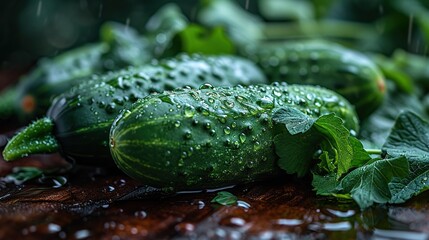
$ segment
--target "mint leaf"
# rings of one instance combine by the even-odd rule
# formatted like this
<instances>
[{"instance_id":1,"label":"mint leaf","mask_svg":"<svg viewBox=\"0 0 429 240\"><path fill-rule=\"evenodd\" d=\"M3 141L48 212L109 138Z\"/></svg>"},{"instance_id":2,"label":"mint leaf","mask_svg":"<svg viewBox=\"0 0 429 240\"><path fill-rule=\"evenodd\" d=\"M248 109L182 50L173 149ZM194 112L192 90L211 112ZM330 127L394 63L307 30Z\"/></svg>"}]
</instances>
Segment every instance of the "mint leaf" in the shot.
<instances>
[{"instance_id":1,"label":"mint leaf","mask_svg":"<svg viewBox=\"0 0 429 240\"><path fill-rule=\"evenodd\" d=\"M349 137L349 142L352 146L353 152L353 158L351 162L351 167L359 167L365 165L370 159L371 161L371 157L365 149L361 141L360 142L357 138L350 136Z\"/></svg>"},{"instance_id":2,"label":"mint leaf","mask_svg":"<svg viewBox=\"0 0 429 240\"><path fill-rule=\"evenodd\" d=\"M313 173L313 176L312 185L317 195L332 195L332 194L337 192L336 189L338 185L335 174L324 175L324 176L316 174Z\"/></svg>"},{"instance_id":3,"label":"mint leaf","mask_svg":"<svg viewBox=\"0 0 429 240\"><path fill-rule=\"evenodd\" d=\"M315 121L314 119L298 110L294 108L289 107L285 107L280 109L275 112L273 116L273 120L277 122L284 123L286 127L290 134L294 135L299 133L303 133L310 129L313 125Z\"/></svg>"},{"instance_id":4,"label":"mint leaf","mask_svg":"<svg viewBox=\"0 0 429 240\"><path fill-rule=\"evenodd\" d=\"M294 174L296 173L298 177L302 177L306 175L310 168L312 162L314 158L314 154L318 149L318 144L321 140L320 134L312 129L304 133L293 135L287 132L280 134L274 137L274 141L276 154L280 157L278 164L280 168L284 170L289 174Z\"/></svg>"},{"instance_id":5,"label":"mint leaf","mask_svg":"<svg viewBox=\"0 0 429 240\"><path fill-rule=\"evenodd\" d=\"M221 191L216 194L218 195L214 197L211 201L213 203L217 203L223 205L232 205L236 203L237 203L238 198L236 196L229 192L225 191Z\"/></svg>"},{"instance_id":6,"label":"mint leaf","mask_svg":"<svg viewBox=\"0 0 429 240\"><path fill-rule=\"evenodd\" d=\"M404 156L408 158L410 169L410 174L405 178L395 178L390 185L390 189L392 193L391 203L401 203L422 192L429 188L429 124L414 113L408 111L400 114L396 120L395 124L391 131L391 132L382 148L388 155L393 157Z\"/></svg>"},{"instance_id":7,"label":"mint leaf","mask_svg":"<svg viewBox=\"0 0 429 240\"><path fill-rule=\"evenodd\" d=\"M320 141L322 140L322 136L313 128L314 120L307 115L296 109L291 107L283 107L274 112L273 117L273 121L279 123L284 124L288 131L286 131L274 137L275 151L280 158L278 162L279 167L286 171L289 174L297 174L298 177L302 177L307 174L310 168L312 160L314 159L314 153L318 150Z\"/></svg>"},{"instance_id":8,"label":"mint leaf","mask_svg":"<svg viewBox=\"0 0 429 240\"><path fill-rule=\"evenodd\" d=\"M375 160L368 164L354 170L345 176L341 181L337 189L341 192L349 193L356 202L361 208L366 208L376 203L387 203L391 198L391 193L389 188L389 184L393 177L406 177L409 173L409 168L407 159L404 157L395 157L397 158Z\"/></svg>"},{"instance_id":9,"label":"mint leaf","mask_svg":"<svg viewBox=\"0 0 429 240\"><path fill-rule=\"evenodd\" d=\"M274 140L277 155L280 157L278 165L289 174L297 173L299 177L304 176L309 170L316 151L321 148L322 154L318 157L321 161L318 165L320 175L335 173L338 179L350 169L355 164L359 164L367 161L371 158L364 150L362 145L358 140L351 136L349 131L343 124L343 120L333 114L324 115L315 120L309 116L294 108L290 107L284 107L276 111L273 115L273 121L279 123L284 124L288 131L277 135Z\"/></svg>"},{"instance_id":10,"label":"mint leaf","mask_svg":"<svg viewBox=\"0 0 429 240\"><path fill-rule=\"evenodd\" d=\"M339 183L336 178L335 174L324 175L324 176L313 173L313 178L312 182L313 190L316 191L317 196L318 195L327 196L331 196L342 199L346 199L348 200L352 199L349 193L340 193L338 189L338 185Z\"/></svg>"},{"instance_id":11,"label":"mint leaf","mask_svg":"<svg viewBox=\"0 0 429 240\"><path fill-rule=\"evenodd\" d=\"M325 158L323 162L327 165L331 164L330 161L337 166L337 179L343 174L347 172L350 168L353 157L353 146L350 144L349 139L350 134L348 130L344 127L342 118L337 117L333 114L329 114L320 117L315 123L315 128L325 137L325 141L321 142L321 147L322 151L326 151L329 158Z\"/></svg>"}]
</instances>

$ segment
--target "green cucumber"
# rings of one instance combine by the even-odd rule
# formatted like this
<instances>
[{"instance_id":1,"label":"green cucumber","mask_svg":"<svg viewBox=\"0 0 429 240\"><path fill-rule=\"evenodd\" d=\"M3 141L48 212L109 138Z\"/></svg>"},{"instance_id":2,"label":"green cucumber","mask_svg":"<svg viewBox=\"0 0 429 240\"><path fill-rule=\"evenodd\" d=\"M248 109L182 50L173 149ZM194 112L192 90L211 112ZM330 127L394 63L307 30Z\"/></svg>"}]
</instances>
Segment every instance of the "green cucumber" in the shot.
<instances>
[{"instance_id":1,"label":"green cucumber","mask_svg":"<svg viewBox=\"0 0 429 240\"><path fill-rule=\"evenodd\" d=\"M265 42L253 45L249 45L242 50L241 54L257 63L267 76L269 81L274 82L286 81L291 84L303 84L318 85L335 91L344 96L348 101L354 105L359 116L362 119L366 118L381 105L385 94L385 87L384 76L375 63L371 61L368 57L360 53L331 42L311 40L306 40L302 41L272 42Z\"/></svg>"},{"instance_id":2,"label":"green cucumber","mask_svg":"<svg viewBox=\"0 0 429 240\"><path fill-rule=\"evenodd\" d=\"M54 96L62 92L81 81L81 77L85 77L94 73L98 67L101 57L109 50L108 45L101 43L96 43L83 46L64 53L52 59L40 60L36 68L19 80L18 85L9 88L1 93L0 102L0 115L5 119L15 116L24 121L43 115L49 107Z\"/></svg>"},{"instance_id":3,"label":"green cucumber","mask_svg":"<svg viewBox=\"0 0 429 240\"><path fill-rule=\"evenodd\" d=\"M256 85L247 87L211 88L204 87L197 90L185 89L146 97L138 101L119 115L112 126L110 134L110 149L117 166L128 175L144 183L155 187L170 188L182 190L219 187L251 181L274 175L280 172L276 164L277 157L274 150L273 138L281 131L285 131L284 125L274 124L272 120L272 112L283 106L291 106L313 117L330 113L334 113L345 121L345 126L351 130L358 131L358 120L354 109L346 99L330 90L316 86L290 85L282 84L270 85Z\"/></svg>"},{"instance_id":4,"label":"green cucumber","mask_svg":"<svg viewBox=\"0 0 429 240\"><path fill-rule=\"evenodd\" d=\"M111 158L108 143L110 126L121 109L130 105L138 99L146 96L151 93L155 93L186 86L195 88L207 83L217 86L247 85L261 83L266 83L265 77L256 65L248 60L233 56L222 56L182 55L175 58L163 60L157 63L119 71L104 75L80 85L57 97L49 110L46 117L35 122L10 140L3 153L4 159L11 160L35 153L45 153L59 151L68 159L74 159L80 163L87 164L107 164Z\"/></svg>"}]
</instances>

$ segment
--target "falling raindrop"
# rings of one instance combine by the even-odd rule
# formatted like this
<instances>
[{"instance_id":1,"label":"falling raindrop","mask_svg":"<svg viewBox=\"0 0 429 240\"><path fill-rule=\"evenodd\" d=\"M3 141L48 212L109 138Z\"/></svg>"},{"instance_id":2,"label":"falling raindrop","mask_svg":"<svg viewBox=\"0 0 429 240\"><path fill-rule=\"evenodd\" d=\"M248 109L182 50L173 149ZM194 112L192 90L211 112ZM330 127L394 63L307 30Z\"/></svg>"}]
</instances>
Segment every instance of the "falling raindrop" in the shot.
<instances>
[{"instance_id":1,"label":"falling raindrop","mask_svg":"<svg viewBox=\"0 0 429 240\"><path fill-rule=\"evenodd\" d=\"M409 44L410 46L411 42L413 22L413 17L415 16L411 15L409 17L408 35L407 40L407 44Z\"/></svg>"},{"instance_id":2,"label":"falling raindrop","mask_svg":"<svg viewBox=\"0 0 429 240\"><path fill-rule=\"evenodd\" d=\"M127 31L129 27L130 23L130 19L128 16L126 19L126 24L125 31Z\"/></svg>"},{"instance_id":3,"label":"falling raindrop","mask_svg":"<svg viewBox=\"0 0 429 240\"><path fill-rule=\"evenodd\" d=\"M43 5L42 1L40 0L39 1L37 7L37 11L36 14L38 18L41 14L42 9Z\"/></svg>"},{"instance_id":4,"label":"falling raindrop","mask_svg":"<svg viewBox=\"0 0 429 240\"><path fill-rule=\"evenodd\" d=\"M101 18L103 9L103 5L104 4L100 3L99 8L98 17Z\"/></svg>"},{"instance_id":5,"label":"falling raindrop","mask_svg":"<svg viewBox=\"0 0 429 240\"><path fill-rule=\"evenodd\" d=\"M384 12L384 8L382 4L379 5L379 10L380 14L383 14Z\"/></svg>"}]
</instances>

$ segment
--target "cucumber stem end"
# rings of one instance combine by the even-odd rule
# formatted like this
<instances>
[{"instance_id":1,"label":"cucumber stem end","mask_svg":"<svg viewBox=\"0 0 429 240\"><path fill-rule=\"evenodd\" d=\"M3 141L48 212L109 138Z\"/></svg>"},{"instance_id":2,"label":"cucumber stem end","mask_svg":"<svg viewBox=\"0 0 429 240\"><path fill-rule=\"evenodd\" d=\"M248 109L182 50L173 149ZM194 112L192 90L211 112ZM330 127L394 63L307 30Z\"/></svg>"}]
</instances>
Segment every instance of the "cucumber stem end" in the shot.
<instances>
[{"instance_id":1,"label":"cucumber stem end","mask_svg":"<svg viewBox=\"0 0 429 240\"><path fill-rule=\"evenodd\" d=\"M32 154L45 153L52 153L58 151L59 147L58 143L53 134L53 129L54 125L51 119L47 118L43 118L34 122L20 132L15 135L8 143L5 148L3 152L3 157L5 161L10 161L25 157Z\"/></svg>"}]
</instances>

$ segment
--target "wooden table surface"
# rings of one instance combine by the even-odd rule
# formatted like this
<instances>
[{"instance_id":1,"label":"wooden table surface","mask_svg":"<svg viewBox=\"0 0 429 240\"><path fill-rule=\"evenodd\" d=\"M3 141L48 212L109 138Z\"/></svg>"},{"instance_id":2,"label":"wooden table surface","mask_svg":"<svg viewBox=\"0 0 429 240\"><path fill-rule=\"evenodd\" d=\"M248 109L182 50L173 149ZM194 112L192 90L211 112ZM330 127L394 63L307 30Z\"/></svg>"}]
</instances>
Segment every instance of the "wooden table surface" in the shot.
<instances>
[{"instance_id":1,"label":"wooden table surface","mask_svg":"<svg viewBox=\"0 0 429 240\"><path fill-rule=\"evenodd\" d=\"M216 190L167 194L131 179L115 169L106 169L99 167L76 166L70 171L60 176L68 181L65 185L59 186L50 178L37 179L18 185L0 180L0 239L372 239L429 239L429 194L425 193L402 205L390 205L378 206L362 211L352 202L342 202L332 199L314 196L308 180L299 180L289 177L224 189L238 196L237 204L230 206L223 206L210 202L216 194ZM11 164L0 159L0 173L2 177L8 174L14 166L30 165L45 168L67 164L58 154L34 156ZM0 76L0 84L5 85L18 76L13 72L3 72ZM10 134L17 129L16 122L0 126L0 134ZM0 146L4 141L4 137L0 137Z\"/></svg>"}]
</instances>

